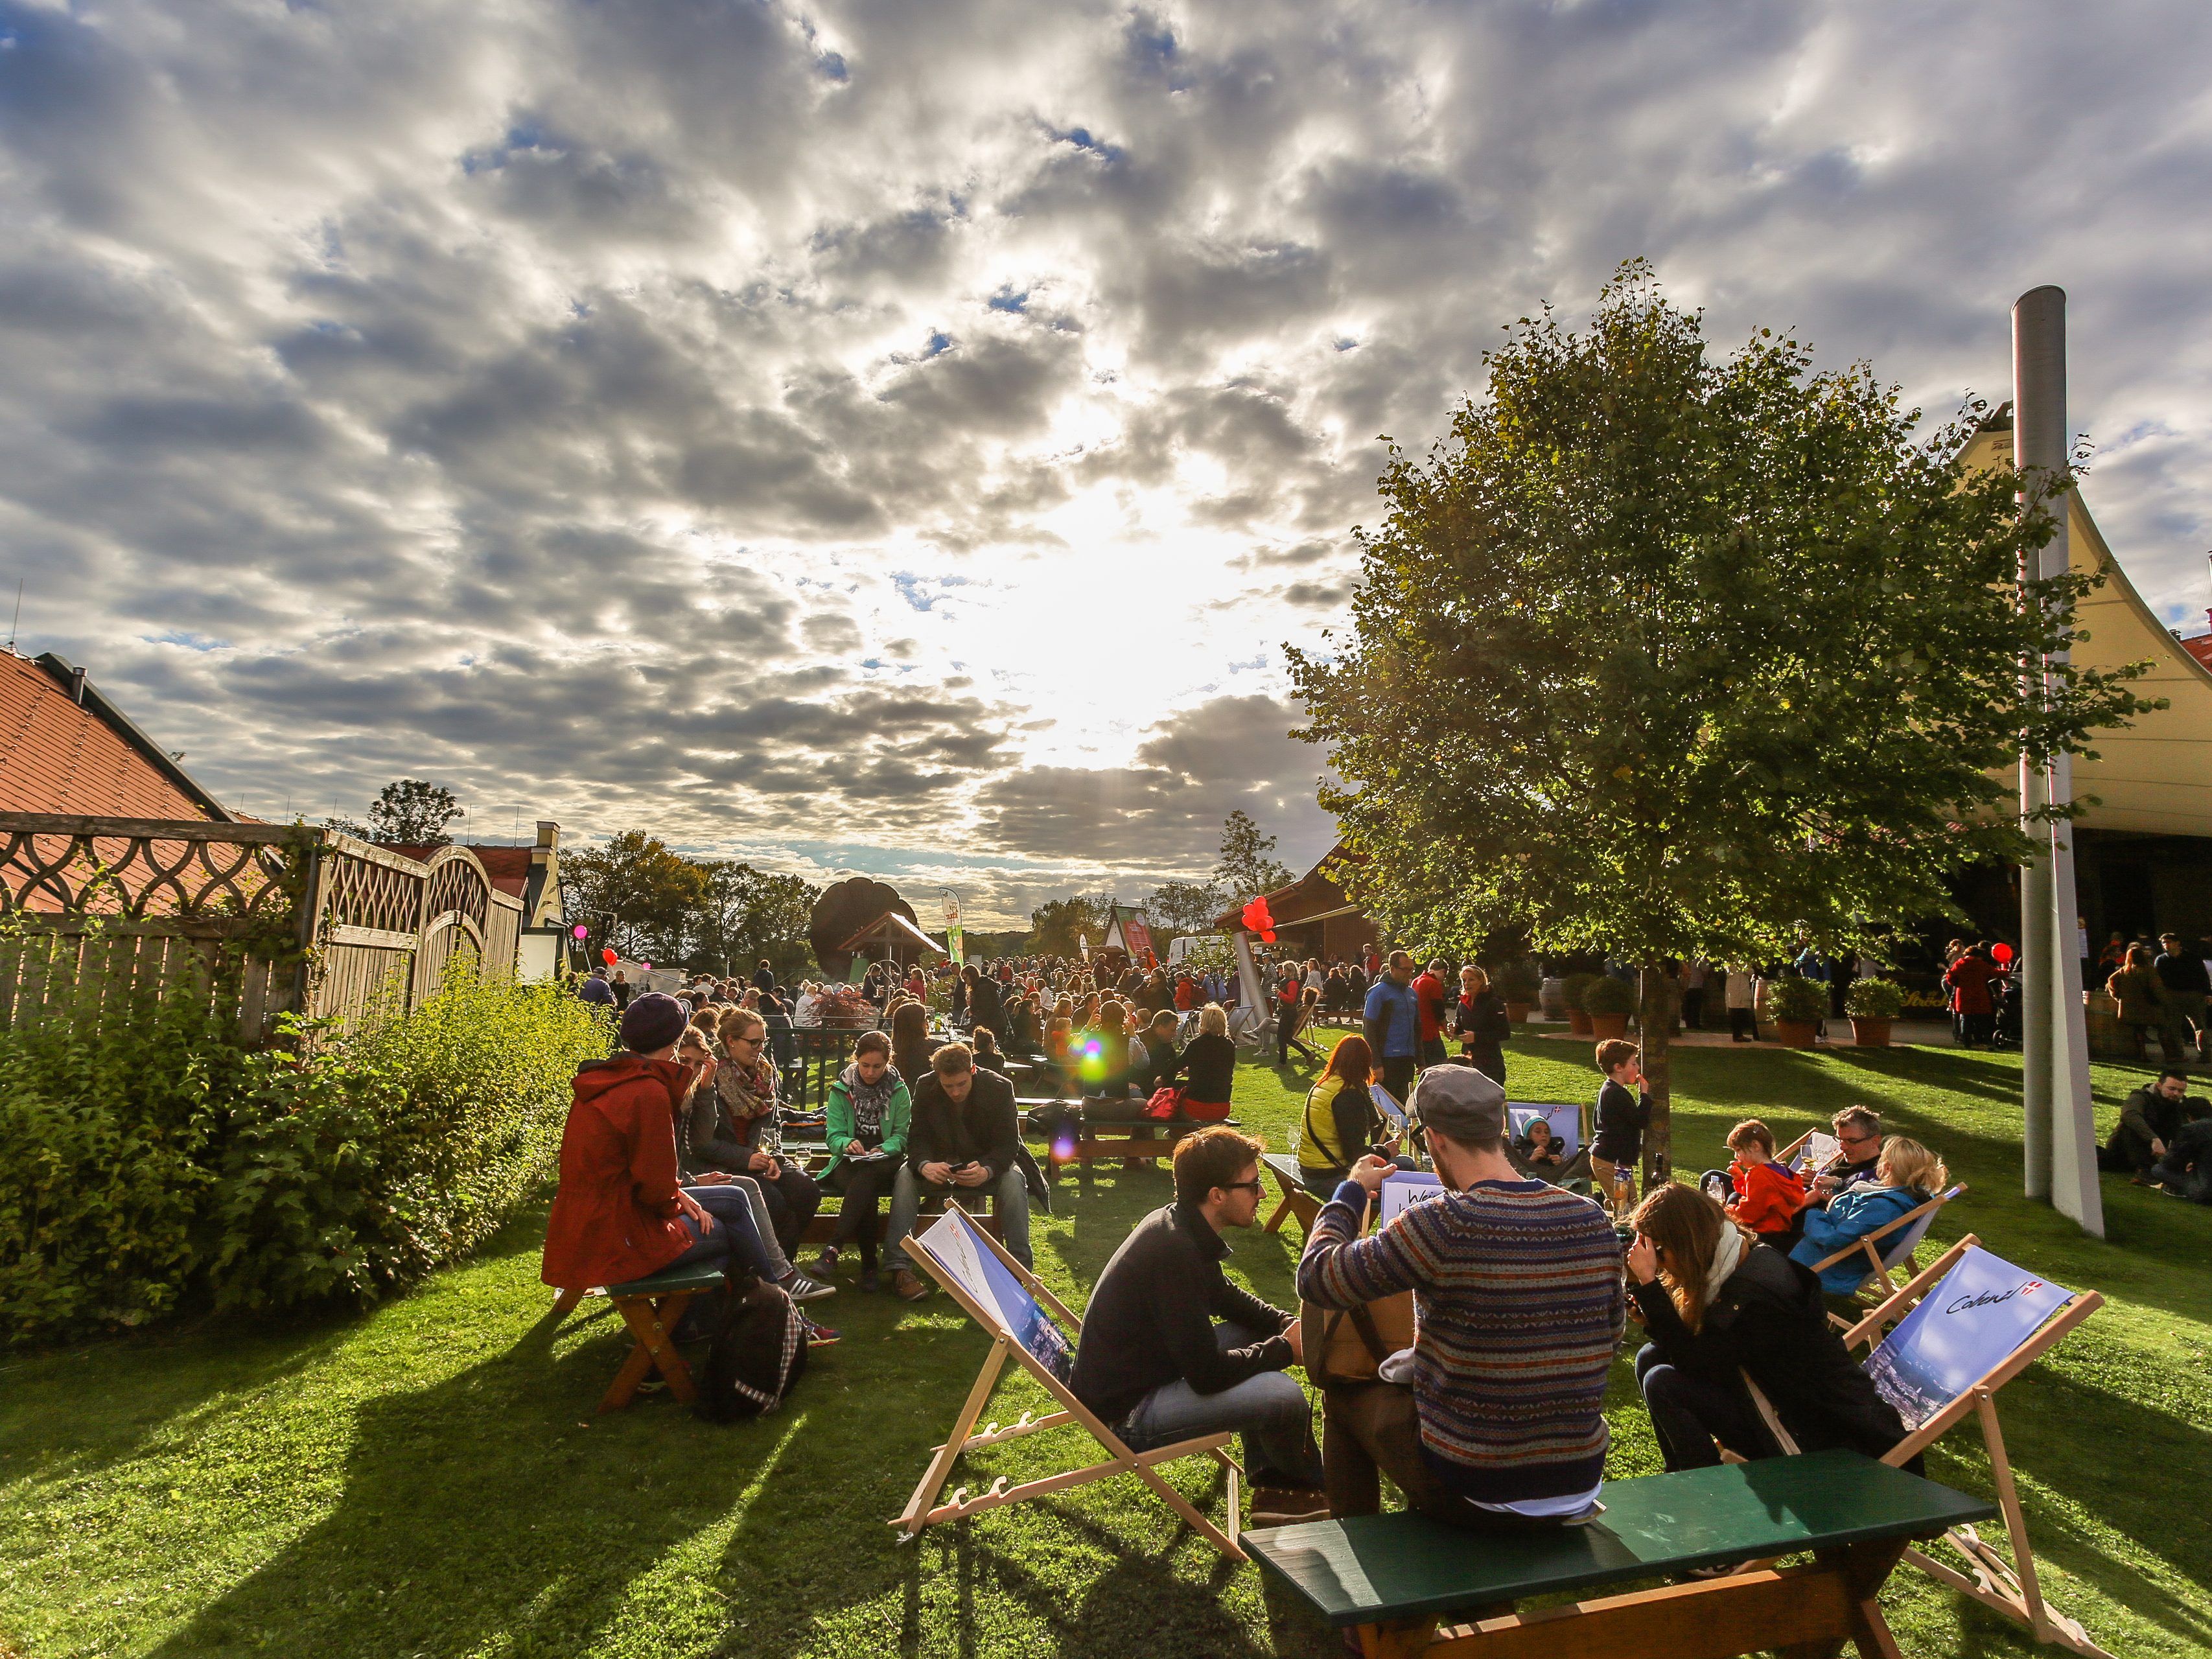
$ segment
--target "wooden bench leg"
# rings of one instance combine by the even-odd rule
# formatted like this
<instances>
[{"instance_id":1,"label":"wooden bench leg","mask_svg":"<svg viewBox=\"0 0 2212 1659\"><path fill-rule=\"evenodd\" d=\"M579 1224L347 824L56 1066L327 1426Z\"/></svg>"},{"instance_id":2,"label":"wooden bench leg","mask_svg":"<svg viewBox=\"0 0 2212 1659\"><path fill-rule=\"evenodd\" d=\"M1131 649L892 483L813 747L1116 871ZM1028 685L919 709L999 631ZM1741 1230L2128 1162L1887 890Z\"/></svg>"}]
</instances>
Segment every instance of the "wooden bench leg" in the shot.
<instances>
[{"instance_id":1,"label":"wooden bench leg","mask_svg":"<svg viewBox=\"0 0 2212 1659\"><path fill-rule=\"evenodd\" d=\"M1292 1206L1289 1195L1285 1192L1263 1229L1266 1233L1275 1233L1279 1230L1285 1219L1291 1214Z\"/></svg>"},{"instance_id":2,"label":"wooden bench leg","mask_svg":"<svg viewBox=\"0 0 2212 1659\"><path fill-rule=\"evenodd\" d=\"M695 1291L672 1292L656 1302L643 1297L617 1298L617 1308L635 1338L635 1346L598 1407L602 1413L628 1407L649 1370L658 1368L673 1395L686 1405L696 1401L696 1389L687 1366L670 1338Z\"/></svg>"},{"instance_id":3,"label":"wooden bench leg","mask_svg":"<svg viewBox=\"0 0 2212 1659\"><path fill-rule=\"evenodd\" d=\"M583 1298L585 1292L580 1289L562 1289L558 1293L552 1311L556 1319L562 1317L574 1310Z\"/></svg>"}]
</instances>

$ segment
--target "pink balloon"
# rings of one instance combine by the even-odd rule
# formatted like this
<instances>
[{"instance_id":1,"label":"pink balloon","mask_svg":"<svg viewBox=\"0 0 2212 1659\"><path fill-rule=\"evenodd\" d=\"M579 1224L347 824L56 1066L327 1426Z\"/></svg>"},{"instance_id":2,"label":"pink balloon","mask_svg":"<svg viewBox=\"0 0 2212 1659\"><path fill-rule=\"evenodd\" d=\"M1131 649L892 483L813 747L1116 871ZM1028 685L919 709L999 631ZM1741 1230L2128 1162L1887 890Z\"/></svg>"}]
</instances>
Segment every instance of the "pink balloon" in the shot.
<instances>
[{"instance_id":1,"label":"pink balloon","mask_svg":"<svg viewBox=\"0 0 2212 1659\"><path fill-rule=\"evenodd\" d=\"M641 969L645 971L651 971L652 966L649 961L641 963Z\"/></svg>"},{"instance_id":2,"label":"pink balloon","mask_svg":"<svg viewBox=\"0 0 2212 1659\"><path fill-rule=\"evenodd\" d=\"M585 939L588 933L588 927L582 924L576 924L573 929L573 937L579 940Z\"/></svg>"}]
</instances>

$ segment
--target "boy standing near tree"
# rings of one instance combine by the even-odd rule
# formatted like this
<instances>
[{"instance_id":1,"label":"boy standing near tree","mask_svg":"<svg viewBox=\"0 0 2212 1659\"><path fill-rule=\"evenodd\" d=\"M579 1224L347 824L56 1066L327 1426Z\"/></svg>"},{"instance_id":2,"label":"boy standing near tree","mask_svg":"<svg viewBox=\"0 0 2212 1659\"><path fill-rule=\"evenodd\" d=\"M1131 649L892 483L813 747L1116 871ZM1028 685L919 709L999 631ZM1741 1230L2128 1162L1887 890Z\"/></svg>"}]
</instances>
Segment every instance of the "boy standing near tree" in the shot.
<instances>
[{"instance_id":1,"label":"boy standing near tree","mask_svg":"<svg viewBox=\"0 0 2212 1659\"><path fill-rule=\"evenodd\" d=\"M1593 1177L1605 1202L1618 1212L1624 1202L1633 1203L1636 1165L1640 1154L1642 1133L1649 1124L1653 1105L1640 1071L1640 1048L1625 1038L1610 1038L1595 1045L1595 1063L1607 1079L1598 1094L1595 1115L1596 1127L1591 1150Z\"/></svg>"}]
</instances>

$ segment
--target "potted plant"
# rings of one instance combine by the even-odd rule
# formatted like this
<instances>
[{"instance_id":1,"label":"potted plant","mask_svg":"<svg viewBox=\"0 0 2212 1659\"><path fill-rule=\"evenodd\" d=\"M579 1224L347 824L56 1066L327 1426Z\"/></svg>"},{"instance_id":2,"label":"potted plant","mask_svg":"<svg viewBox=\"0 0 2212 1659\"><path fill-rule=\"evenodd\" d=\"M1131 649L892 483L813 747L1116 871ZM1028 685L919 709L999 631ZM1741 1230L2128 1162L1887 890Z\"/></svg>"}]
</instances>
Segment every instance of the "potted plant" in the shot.
<instances>
[{"instance_id":1,"label":"potted plant","mask_svg":"<svg viewBox=\"0 0 2212 1659\"><path fill-rule=\"evenodd\" d=\"M1814 1047L1817 1026L1828 1012L1827 988L1818 981L1795 975L1786 975L1771 982L1769 991L1768 1012L1776 1027L1778 1041L1786 1046L1803 1048Z\"/></svg>"},{"instance_id":2,"label":"potted plant","mask_svg":"<svg viewBox=\"0 0 2212 1659\"><path fill-rule=\"evenodd\" d=\"M1854 1043L1858 1046L1885 1047L1890 1045L1892 1021L1901 1013L1905 1002L1904 988L1893 981L1877 978L1863 978L1853 981L1845 991L1844 1006L1852 1025Z\"/></svg>"},{"instance_id":3,"label":"potted plant","mask_svg":"<svg viewBox=\"0 0 2212 1659\"><path fill-rule=\"evenodd\" d=\"M1597 976L1583 988L1580 1004L1587 1018L1592 1036L1601 1039L1626 1036L1629 1017L1638 1005L1637 988L1628 982L1610 975Z\"/></svg>"},{"instance_id":4,"label":"potted plant","mask_svg":"<svg viewBox=\"0 0 2212 1659\"><path fill-rule=\"evenodd\" d=\"M1562 985L1562 999L1571 1032L1577 1035L1590 1036L1592 1030L1589 1016L1582 1006L1584 992L1601 976L1586 972L1567 975Z\"/></svg>"},{"instance_id":5,"label":"potted plant","mask_svg":"<svg viewBox=\"0 0 2212 1659\"><path fill-rule=\"evenodd\" d=\"M1506 1007L1509 1021L1514 1024L1525 1024L1537 1002L1542 977L1535 963L1526 957L1504 964L1495 977L1494 984Z\"/></svg>"}]
</instances>

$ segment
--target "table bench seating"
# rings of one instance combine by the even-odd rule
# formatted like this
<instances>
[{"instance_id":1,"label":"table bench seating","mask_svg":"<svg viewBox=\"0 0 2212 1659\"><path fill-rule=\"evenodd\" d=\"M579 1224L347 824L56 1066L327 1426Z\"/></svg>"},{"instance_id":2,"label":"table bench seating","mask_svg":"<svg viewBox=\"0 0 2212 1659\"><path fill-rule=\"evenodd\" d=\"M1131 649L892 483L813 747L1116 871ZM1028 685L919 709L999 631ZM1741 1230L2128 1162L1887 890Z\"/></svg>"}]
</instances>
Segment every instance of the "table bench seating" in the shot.
<instances>
[{"instance_id":1,"label":"table bench seating","mask_svg":"<svg viewBox=\"0 0 2212 1659\"><path fill-rule=\"evenodd\" d=\"M613 1306L633 1336L633 1347L597 1408L602 1413L628 1407L651 1370L659 1370L675 1399L688 1405L696 1400L696 1388L672 1336L694 1296L720 1288L726 1279L720 1265L673 1267L640 1280L601 1287L569 1287L559 1291L554 1310L556 1319L573 1310L586 1297L604 1296Z\"/></svg>"},{"instance_id":2,"label":"table bench seating","mask_svg":"<svg viewBox=\"0 0 2212 1659\"><path fill-rule=\"evenodd\" d=\"M1589 1525L1518 1534L1474 1534L1404 1512L1249 1532L1241 1540L1248 1552L1336 1627L1356 1629L1368 1659L1722 1659L1770 1649L1805 1655L1837 1653L1848 1638L1867 1656L1899 1655L1876 1601L1881 1587L1910 1542L1996 1513L1994 1505L1844 1449L1626 1480L1603 1487L1604 1512ZM1537 1595L1577 1591L1810 1552L1811 1565L1758 1570L1516 1613L1514 1604Z\"/></svg>"},{"instance_id":3,"label":"table bench seating","mask_svg":"<svg viewBox=\"0 0 2212 1659\"><path fill-rule=\"evenodd\" d=\"M1184 1118L1091 1121L1082 1109L1082 1102L1037 1102L1059 1106L1073 1119L1074 1138L1072 1142L1054 1136L1048 1143L1045 1168L1047 1180L1056 1180L1062 1168L1077 1166L1087 1174L1087 1166L1092 1162L1136 1159L1155 1162L1171 1158L1175 1145L1183 1137L1212 1127L1240 1127L1236 1118L1202 1120Z\"/></svg>"},{"instance_id":4,"label":"table bench seating","mask_svg":"<svg viewBox=\"0 0 2212 1659\"><path fill-rule=\"evenodd\" d=\"M1297 1158L1293 1154L1264 1153L1261 1160L1280 1191L1280 1201L1266 1224L1264 1231L1278 1232L1286 1218L1296 1218L1303 1231L1310 1231L1323 1202L1305 1186Z\"/></svg>"}]
</instances>

